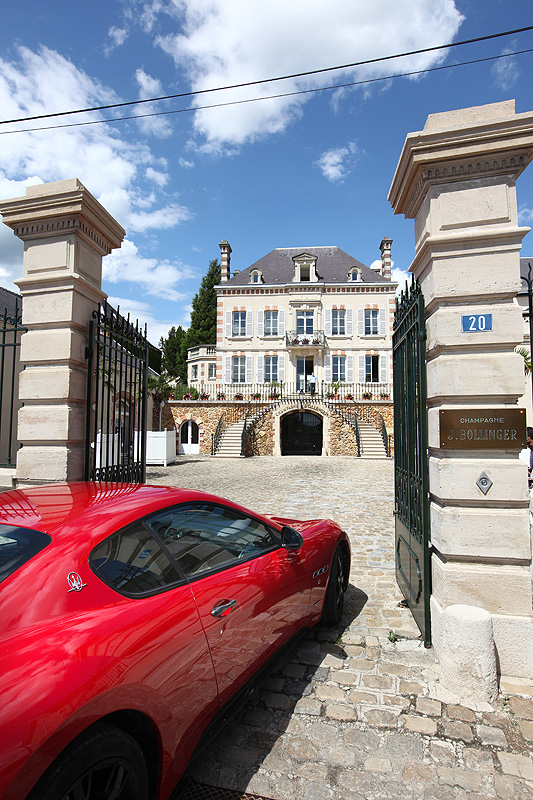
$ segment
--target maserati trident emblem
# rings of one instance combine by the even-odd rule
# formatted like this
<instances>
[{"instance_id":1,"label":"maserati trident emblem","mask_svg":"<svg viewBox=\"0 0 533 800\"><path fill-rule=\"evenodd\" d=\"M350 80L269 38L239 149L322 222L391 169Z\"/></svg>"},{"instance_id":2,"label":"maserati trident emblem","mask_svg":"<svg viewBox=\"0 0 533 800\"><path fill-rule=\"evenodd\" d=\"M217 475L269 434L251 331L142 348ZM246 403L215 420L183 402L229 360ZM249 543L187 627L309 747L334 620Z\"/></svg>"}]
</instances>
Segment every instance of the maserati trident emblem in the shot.
<instances>
[{"instance_id":1,"label":"maserati trident emblem","mask_svg":"<svg viewBox=\"0 0 533 800\"><path fill-rule=\"evenodd\" d=\"M68 590L68 594L73 591L79 592L88 584L83 583L82 579L78 573L74 572L70 572L67 577L67 581L70 587L72 587Z\"/></svg>"}]
</instances>

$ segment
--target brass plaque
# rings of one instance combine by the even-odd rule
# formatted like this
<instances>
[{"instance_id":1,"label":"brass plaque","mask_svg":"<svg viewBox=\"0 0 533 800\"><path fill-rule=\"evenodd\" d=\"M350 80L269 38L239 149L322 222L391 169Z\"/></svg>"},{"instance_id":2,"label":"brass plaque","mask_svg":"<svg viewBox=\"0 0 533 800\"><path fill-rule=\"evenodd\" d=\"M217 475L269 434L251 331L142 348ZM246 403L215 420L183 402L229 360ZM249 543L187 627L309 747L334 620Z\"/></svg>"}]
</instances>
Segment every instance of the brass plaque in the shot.
<instances>
[{"instance_id":1,"label":"brass plaque","mask_svg":"<svg viewBox=\"0 0 533 800\"><path fill-rule=\"evenodd\" d=\"M500 450L518 450L526 447L526 409L518 408L494 409L481 408L481 409L439 410L440 447L444 449L477 450L493 449Z\"/></svg>"}]
</instances>

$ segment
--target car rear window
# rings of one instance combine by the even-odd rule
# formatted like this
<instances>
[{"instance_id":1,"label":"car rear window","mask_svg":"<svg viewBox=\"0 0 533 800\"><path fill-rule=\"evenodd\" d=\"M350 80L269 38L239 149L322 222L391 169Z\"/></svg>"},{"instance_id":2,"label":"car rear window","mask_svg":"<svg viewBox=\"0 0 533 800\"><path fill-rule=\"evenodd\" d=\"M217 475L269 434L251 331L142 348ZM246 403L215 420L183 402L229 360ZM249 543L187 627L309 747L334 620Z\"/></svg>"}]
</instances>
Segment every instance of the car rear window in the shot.
<instances>
[{"instance_id":1,"label":"car rear window","mask_svg":"<svg viewBox=\"0 0 533 800\"><path fill-rule=\"evenodd\" d=\"M0 524L0 582L3 581L47 546L52 540L51 536L42 532L31 529L21 528L14 526Z\"/></svg>"}]
</instances>

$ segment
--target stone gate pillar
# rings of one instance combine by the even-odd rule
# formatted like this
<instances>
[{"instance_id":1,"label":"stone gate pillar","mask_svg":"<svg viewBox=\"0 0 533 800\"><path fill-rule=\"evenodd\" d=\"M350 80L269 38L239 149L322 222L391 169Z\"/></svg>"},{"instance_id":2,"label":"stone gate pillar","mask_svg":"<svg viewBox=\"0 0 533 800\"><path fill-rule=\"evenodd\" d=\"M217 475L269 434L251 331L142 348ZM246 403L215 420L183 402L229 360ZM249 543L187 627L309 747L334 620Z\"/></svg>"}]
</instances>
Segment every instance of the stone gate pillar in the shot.
<instances>
[{"instance_id":1,"label":"stone gate pillar","mask_svg":"<svg viewBox=\"0 0 533 800\"><path fill-rule=\"evenodd\" d=\"M523 359L513 350L522 340L522 313L515 299L520 286L519 255L522 239L530 229L518 226L515 181L533 157L533 113L515 114L513 101L429 115L422 132L408 133L388 197L395 211L415 220L416 255L410 269L420 282L426 303L429 460L433 594L431 604L434 648L440 657L446 649L444 611L455 604L486 609L491 616L500 674L533 678L533 630L531 548L528 512L527 467L517 458L526 425L515 404L524 391Z\"/></svg>"},{"instance_id":2,"label":"stone gate pillar","mask_svg":"<svg viewBox=\"0 0 533 800\"><path fill-rule=\"evenodd\" d=\"M21 338L21 362L26 366L20 377L20 398L24 405L19 414L18 439L23 444L17 455L16 485L83 479L84 467L85 420L87 365L85 353L89 320L98 303L106 297L101 288L102 257L121 245L125 231L76 178L63 181L28 187L25 196L0 202L2 219L24 243L23 276L17 283L23 296L23 322L29 330Z\"/></svg>"}]
</instances>

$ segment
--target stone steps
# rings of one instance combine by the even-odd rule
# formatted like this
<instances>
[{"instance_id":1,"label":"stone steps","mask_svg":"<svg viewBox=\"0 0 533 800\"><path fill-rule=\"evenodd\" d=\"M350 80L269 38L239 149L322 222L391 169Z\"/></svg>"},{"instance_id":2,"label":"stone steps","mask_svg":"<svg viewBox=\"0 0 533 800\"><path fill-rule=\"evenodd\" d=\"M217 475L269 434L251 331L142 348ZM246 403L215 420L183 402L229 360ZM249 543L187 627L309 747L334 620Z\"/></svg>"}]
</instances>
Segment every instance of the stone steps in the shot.
<instances>
[{"instance_id":1,"label":"stone steps","mask_svg":"<svg viewBox=\"0 0 533 800\"><path fill-rule=\"evenodd\" d=\"M245 457L241 454L242 438L242 433L244 425L244 420L241 420L228 426L223 432L214 457L223 458L241 458Z\"/></svg>"},{"instance_id":2,"label":"stone steps","mask_svg":"<svg viewBox=\"0 0 533 800\"><path fill-rule=\"evenodd\" d=\"M369 423L362 421L358 421L361 449L361 458L368 459L386 459L387 457L384 444L380 432L374 426Z\"/></svg>"}]
</instances>

